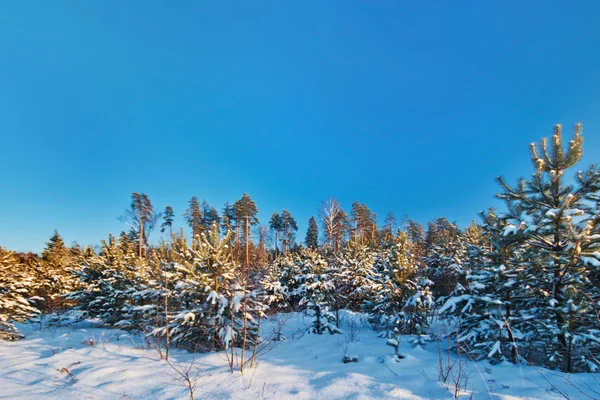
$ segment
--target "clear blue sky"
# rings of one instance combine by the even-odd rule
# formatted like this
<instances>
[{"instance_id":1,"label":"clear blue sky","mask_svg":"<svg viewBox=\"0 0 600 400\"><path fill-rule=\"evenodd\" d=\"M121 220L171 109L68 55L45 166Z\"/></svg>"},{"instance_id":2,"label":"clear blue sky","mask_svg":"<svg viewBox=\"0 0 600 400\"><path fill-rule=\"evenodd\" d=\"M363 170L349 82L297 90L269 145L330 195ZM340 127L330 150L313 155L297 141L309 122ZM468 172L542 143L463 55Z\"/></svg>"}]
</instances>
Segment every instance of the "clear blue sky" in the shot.
<instances>
[{"instance_id":1,"label":"clear blue sky","mask_svg":"<svg viewBox=\"0 0 600 400\"><path fill-rule=\"evenodd\" d=\"M1 140L0 245L14 249L40 251L56 227L67 242L94 243L125 228L116 218L124 212L134 191L147 193L158 210L170 204L180 216L194 194L221 209L225 201L233 202L246 192L256 201L264 224L275 210L288 209L300 224L299 238L304 238L308 218L316 212L322 200L335 195L347 209L354 199L365 203L383 219L388 209L424 223L442 215L463 225L475 218L478 211L498 203L492 198L498 189L494 179L500 173L513 183L518 176L531 174L527 144L551 134L554 123L563 123L568 134L576 121L584 123L585 165L600 161L600 2L596 1L300 1L124 1L5 1L0 2L0 134Z\"/></svg>"}]
</instances>

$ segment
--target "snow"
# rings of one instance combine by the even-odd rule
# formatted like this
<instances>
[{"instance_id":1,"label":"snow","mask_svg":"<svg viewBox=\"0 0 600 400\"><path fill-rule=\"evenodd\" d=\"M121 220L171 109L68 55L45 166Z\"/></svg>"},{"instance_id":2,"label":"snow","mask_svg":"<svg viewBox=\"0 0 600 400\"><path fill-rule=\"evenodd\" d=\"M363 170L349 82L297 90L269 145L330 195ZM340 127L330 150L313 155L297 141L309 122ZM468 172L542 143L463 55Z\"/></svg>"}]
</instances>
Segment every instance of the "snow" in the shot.
<instances>
[{"instance_id":1,"label":"snow","mask_svg":"<svg viewBox=\"0 0 600 400\"><path fill-rule=\"evenodd\" d=\"M593 257L589 257L581 256L580 258L583 263L588 265L596 267L600 267L600 261L597 259Z\"/></svg>"},{"instance_id":2,"label":"snow","mask_svg":"<svg viewBox=\"0 0 600 400\"><path fill-rule=\"evenodd\" d=\"M518 231L519 228L513 225L507 225L503 230L503 236L515 235Z\"/></svg>"},{"instance_id":3,"label":"snow","mask_svg":"<svg viewBox=\"0 0 600 400\"><path fill-rule=\"evenodd\" d=\"M343 311L341 328L348 332L351 319L358 330L352 342L349 335L308 335L305 330L312 320L298 313L285 314L287 321L282 333L288 340L272 343L268 351L261 356L257 367L249 369L243 374L230 372L224 355L219 353L191 354L184 350L172 348L170 354L172 365L186 368L192 360L199 369L195 397L200 399L449 399L453 396L438 380L438 350L436 342L427 342L424 348L411 346L409 336L399 336L399 351L405 358L399 360L393 356L393 350L364 322L365 315ZM14 342L0 342L0 399L188 399L188 391L174 377L175 373L148 344L144 336L113 329L100 328L98 321L89 320L67 327L39 329L39 324L18 324L26 339ZM558 399L563 398L551 385L573 398L584 398L577 388L597 387L598 383L591 374L570 375L524 365L514 365L506 362L493 366L486 362L475 362L465 359L465 368L470 375L469 384L459 398L528 399ZM276 325L275 316L263 323L263 335L270 333ZM349 354L358 357L358 362L343 363L345 340Z\"/></svg>"},{"instance_id":4,"label":"snow","mask_svg":"<svg viewBox=\"0 0 600 400\"><path fill-rule=\"evenodd\" d=\"M490 358L496 353L500 353L501 343L500 341L497 341L494 345L490 352L489 353L487 357Z\"/></svg>"}]
</instances>

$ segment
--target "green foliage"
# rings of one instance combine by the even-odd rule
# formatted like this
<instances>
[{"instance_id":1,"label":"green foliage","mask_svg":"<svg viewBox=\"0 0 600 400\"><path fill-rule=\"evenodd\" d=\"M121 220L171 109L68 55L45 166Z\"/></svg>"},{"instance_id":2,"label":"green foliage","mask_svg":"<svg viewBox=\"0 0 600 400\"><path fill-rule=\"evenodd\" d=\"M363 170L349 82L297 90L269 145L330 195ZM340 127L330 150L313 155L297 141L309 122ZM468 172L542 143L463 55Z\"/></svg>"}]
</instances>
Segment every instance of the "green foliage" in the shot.
<instances>
[{"instance_id":1,"label":"green foliage","mask_svg":"<svg viewBox=\"0 0 600 400\"><path fill-rule=\"evenodd\" d=\"M163 222L161 225L161 233L163 233L168 229L170 236L172 233L172 227L174 220L174 216L175 218L174 212L171 206L166 206L163 215Z\"/></svg>"},{"instance_id":2,"label":"green foliage","mask_svg":"<svg viewBox=\"0 0 600 400\"><path fill-rule=\"evenodd\" d=\"M150 233L153 229L160 215L154 212L153 206L148 196L143 193L141 194L133 192L131 199L131 205L119 219L130 227L131 232L135 232L135 234L130 234L130 237L136 242L139 257L143 257L143 249L148 247L148 240Z\"/></svg>"},{"instance_id":3,"label":"green foliage","mask_svg":"<svg viewBox=\"0 0 600 400\"><path fill-rule=\"evenodd\" d=\"M186 221L191 228L193 237L202 233L203 229L202 222L202 213L200 208L200 204L198 198L194 195L189 202L189 207L183 215Z\"/></svg>"},{"instance_id":4,"label":"green foliage","mask_svg":"<svg viewBox=\"0 0 600 400\"><path fill-rule=\"evenodd\" d=\"M49 241L48 241L40 259L34 262L32 270L32 274L36 283L34 294L36 301L35 305L38 309L44 312L51 312L71 306L62 296L76 289L79 283L77 278L74 273L77 268L75 259L86 256L78 251L74 251L65 246L64 241L56 230Z\"/></svg>"},{"instance_id":5,"label":"green foliage","mask_svg":"<svg viewBox=\"0 0 600 400\"><path fill-rule=\"evenodd\" d=\"M23 337L16 328L13 322L23 322L37 315L40 312L33 305L33 299L31 299L36 283L29 269L23 264L19 260L15 254L0 247L0 340L16 340Z\"/></svg>"},{"instance_id":6,"label":"green foliage","mask_svg":"<svg viewBox=\"0 0 600 400\"><path fill-rule=\"evenodd\" d=\"M469 254L469 261L465 265L471 270L464 275L466 283L459 285L442 310L458 313L463 322L460 341L469 342L476 357L487 357L495 361L507 359L516 362L518 354L534 362L569 372L598 369L600 365L596 356L600 350L600 322L596 306L600 301L600 291L593 278L600 268L600 215L598 207L600 188L600 171L594 167L576 173L574 184L567 184L564 177L566 171L578 162L583 152L579 124L565 152L563 145L561 127L556 127L550 149L545 138L538 149L533 144L531 150L535 173L530 180L521 179L515 188L510 186L501 178L497 178L503 190L497 197L506 202L507 213L496 215L493 211L484 216L484 232L492 242L479 244L479 251ZM471 231L470 240L476 243L479 239Z\"/></svg>"},{"instance_id":7,"label":"green foliage","mask_svg":"<svg viewBox=\"0 0 600 400\"><path fill-rule=\"evenodd\" d=\"M319 231L317 223L315 218L312 215L308 223L308 227L305 240L305 245L309 248L314 250L318 248Z\"/></svg>"},{"instance_id":8,"label":"green foliage","mask_svg":"<svg viewBox=\"0 0 600 400\"><path fill-rule=\"evenodd\" d=\"M330 269L326 260L318 253L312 250L302 250L299 255L298 261L300 272L298 279L301 283L297 291L301 298L299 305L306 307L306 312L314 320L308 330L310 333L321 334L327 332L331 334L341 333L337 326L337 320L335 315L330 311L332 307L333 301L334 284L330 273Z\"/></svg>"}]
</instances>

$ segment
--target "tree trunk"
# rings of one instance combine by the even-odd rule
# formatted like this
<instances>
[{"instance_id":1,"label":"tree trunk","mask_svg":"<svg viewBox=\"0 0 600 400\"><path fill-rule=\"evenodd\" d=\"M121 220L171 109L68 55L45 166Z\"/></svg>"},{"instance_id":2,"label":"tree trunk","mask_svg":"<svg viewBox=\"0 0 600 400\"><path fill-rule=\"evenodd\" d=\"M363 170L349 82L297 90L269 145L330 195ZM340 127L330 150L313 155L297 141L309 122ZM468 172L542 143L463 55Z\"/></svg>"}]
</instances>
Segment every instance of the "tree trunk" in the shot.
<instances>
[{"instance_id":1,"label":"tree trunk","mask_svg":"<svg viewBox=\"0 0 600 400\"><path fill-rule=\"evenodd\" d=\"M167 361L169 357L170 337L169 327L168 314L168 289L167 284L168 286L166 271L164 271L164 281L165 291L164 306L165 312L164 310L165 322L165 358Z\"/></svg>"},{"instance_id":2,"label":"tree trunk","mask_svg":"<svg viewBox=\"0 0 600 400\"><path fill-rule=\"evenodd\" d=\"M140 230L139 237L139 257L142 258L143 245L144 227L144 221L143 217L140 217L140 227L139 232Z\"/></svg>"},{"instance_id":3,"label":"tree trunk","mask_svg":"<svg viewBox=\"0 0 600 400\"><path fill-rule=\"evenodd\" d=\"M245 235L246 257L246 268L249 268L249 217L250 216L246 215L246 231Z\"/></svg>"},{"instance_id":4,"label":"tree trunk","mask_svg":"<svg viewBox=\"0 0 600 400\"><path fill-rule=\"evenodd\" d=\"M240 228L239 223L236 223L236 237L235 254L235 258L236 262L239 262L240 258Z\"/></svg>"}]
</instances>

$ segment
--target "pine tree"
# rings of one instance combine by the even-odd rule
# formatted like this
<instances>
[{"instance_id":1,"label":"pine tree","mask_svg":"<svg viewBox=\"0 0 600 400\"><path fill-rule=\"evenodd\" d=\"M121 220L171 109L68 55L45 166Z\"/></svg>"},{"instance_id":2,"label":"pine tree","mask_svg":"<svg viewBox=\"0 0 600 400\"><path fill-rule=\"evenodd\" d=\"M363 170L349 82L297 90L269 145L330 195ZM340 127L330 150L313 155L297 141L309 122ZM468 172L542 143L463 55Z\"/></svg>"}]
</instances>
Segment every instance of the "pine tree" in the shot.
<instances>
[{"instance_id":1,"label":"pine tree","mask_svg":"<svg viewBox=\"0 0 600 400\"><path fill-rule=\"evenodd\" d=\"M411 339L411 344L424 346L428 338L427 334L429 317L434 303L434 298L429 288L433 283L427 279L418 276L417 264L412 252L414 244L409 241L406 233L399 232L394 242L377 255L374 266L375 272L371 279L371 294L363 300L362 310L369 314L369 320L374 328L380 332L379 336L387 339L387 344L395 349L395 355L398 361L401 357L398 352L401 334L415 335Z\"/></svg>"},{"instance_id":2,"label":"pine tree","mask_svg":"<svg viewBox=\"0 0 600 400\"><path fill-rule=\"evenodd\" d=\"M127 223L137 235L138 249L138 254L140 258L143 256L143 248L147 246L149 235L155 224L159 216L160 215L155 213L152 203L146 194L133 193L132 196L130 208L126 209L124 215L118 218L123 222Z\"/></svg>"},{"instance_id":3,"label":"pine tree","mask_svg":"<svg viewBox=\"0 0 600 400\"><path fill-rule=\"evenodd\" d=\"M301 269L305 266L301 261L300 254L302 254L302 250L296 254L288 253L284 255L281 255L274 260L273 263L281 272L281 277L280 279L282 288L287 294L286 300L290 309L295 310L299 309L302 298L302 293L301 288L304 282L303 278L306 272Z\"/></svg>"},{"instance_id":4,"label":"pine tree","mask_svg":"<svg viewBox=\"0 0 600 400\"><path fill-rule=\"evenodd\" d=\"M244 237L245 249L245 266L247 269L250 265L250 250L249 246L250 240L250 226L258 224L257 213L258 215L258 209L255 203L248 194L244 193L241 199L235 202L234 207L237 221L239 221L239 227L242 228L242 232Z\"/></svg>"},{"instance_id":5,"label":"pine tree","mask_svg":"<svg viewBox=\"0 0 600 400\"><path fill-rule=\"evenodd\" d=\"M263 288L265 297L265 301L271 309L278 310L284 310L289 307L290 291L284 280L284 274L289 266L295 262L287 255L283 255L276 258L268 267L265 275L261 281ZM296 289L292 287L292 291Z\"/></svg>"},{"instance_id":6,"label":"pine tree","mask_svg":"<svg viewBox=\"0 0 600 400\"><path fill-rule=\"evenodd\" d=\"M56 229L55 232L47 243L41 257L34 265L33 271L35 272L36 288L35 295L38 300L36 305L41 311L48 312L67 306L62 295L75 289L78 282L72 270L76 269L73 262L76 258L66 244Z\"/></svg>"},{"instance_id":7,"label":"pine tree","mask_svg":"<svg viewBox=\"0 0 600 400\"><path fill-rule=\"evenodd\" d=\"M352 213L351 211L352 219L352 237L358 240L359 243L363 244L367 243L371 245L377 244L377 235L376 216L365 204L361 204L356 200L352 205Z\"/></svg>"},{"instance_id":8,"label":"pine tree","mask_svg":"<svg viewBox=\"0 0 600 400\"><path fill-rule=\"evenodd\" d=\"M163 222L161 225L161 233L163 233L168 229L169 233L169 237L173 235L172 231L172 227L174 220L174 212L171 206L166 206L163 216Z\"/></svg>"},{"instance_id":9,"label":"pine tree","mask_svg":"<svg viewBox=\"0 0 600 400\"><path fill-rule=\"evenodd\" d=\"M483 230L489 241L479 239L480 233L473 235L473 228L465 230L464 238L465 242L470 241L467 245L467 256L454 290L447 298L441 300L445 302L439 311L440 315L449 314L455 316L457 335L456 345L476 360L487 358L494 364L507 360L517 362L517 346L521 346L523 337L519 327L519 319L511 310L512 293L520 280L518 270L523 260L503 235L506 222L491 211L482 215L484 222Z\"/></svg>"},{"instance_id":10,"label":"pine tree","mask_svg":"<svg viewBox=\"0 0 600 400\"><path fill-rule=\"evenodd\" d=\"M504 234L518 239L522 234L524 242L520 249L525 252L522 278L526 278L519 286L515 295L521 317L530 321L529 332L536 338L530 342L532 350L546 353L546 365L571 372L582 369L597 370L600 364L594 356L600 351L599 322L597 318L596 305L600 299L600 290L590 279L600 266L600 229L598 209L598 195L600 191L600 171L594 166L576 173L574 184L567 184L564 177L566 171L576 165L583 153L581 125L576 125L574 135L565 152L562 140L561 125L556 125L550 148L544 138L539 149L532 143L531 148L532 161L537 171L529 181L521 179L516 187L509 186L502 178L497 178L504 191L497 196L507 203L506 227Z\"/></svg>"},{"instance_id":11,"label":"pine tree","mask_svg":"<svg viewBox=\"0 0 600 400\"><path fill-rule=\"evenodd\" d=\"M280 215L276 212L274 212L271 217L270 221L269 222L269 226L272 232L274 233L275 237L275 248L274 252L276 258L279 252L278 249L278 243L279 235L282 229L282 221Z\"/></svg>"},{"instance_id":12,"label":"pine tree","mask_svg":"<svg viewBox=\"0 0 600 400\"><path fill-rule=\"evenodd\" d=\"M194 238L199 235L203 232L202 216L202 212L200 208L200 204L198 198L195 196L190 199L188 208L183 216L190 227L192 231L192 237Z\"/></svg>"},{"instance_id":13,"label":"pine tree","mask_svg":"<svg viewBox=\"0 0 600 400\"><path fill-rule=\"evenodd\" d=\"M389 244L393 242L394 238L394 234L397 224L397 220L392 211L389 211L384 222L384 226L380 232L382 244L384 247Z\"/></svg>"},{"instance_id":14,"label":"pine tree","mask_svg":"<svg viewBox=\"0 0 600 400\"><path fill-rule=\"evenodd\" d=\"M281 220L282 240L284 251L284 253L287 252L291 245L295 243L295 236L294 232L298 230L298 227L296 221L288 211L284 209L282 212L280 219Z\"/></svg>"},{"instance_id":15,"label":"pine tree","mask_svg":"<svg viewBox=\"0 0 600 400\"><path fill-rule=\"evenodd\" d=\"M231 255L233 259L238 259L239 247L239 234L238 223L234 205L231 205L227 202L226 202L222 211L221 225L221 229L225 236L229 238L228 245L232 248ZM227 235L227 232L231 232L236 234Z\"/></svg>"},{"instance_id":16,"label":"pine tree","mask_svg":"<svg viewBox=\"0 0 600 400\"><path fill-rule=\"evenodd\" d=\"M108 241L102 241L102 249L98 254L82 261L82 265L77 274L80 280L81 288L68 294L68 299L75 300L86 317L95 317L103 321L106 325L119 327L123 329L140 329L140 324L144 326L144 321L132 318L132 312L138 305L133 294L141 290L144 280L142 276L146 270L145 260L136 255L136 247L134 243L116 239L110 234ZM142 308L147 313L156 312L154 306L147 306Z\"/></svg>"},{"instance_id":17,"label":"pine tree","mask_svg":"<svg viewBox=\"0 0 600 400\"><path fill-rule=\"evenodd\" d=\"M202 211L201 224L203 232L211 232L215 223L218 227L221 219L218 212L215 208L211 206L203 199L202 206Z\"/></svg>"},{"instance_id":18,"label":"pine tree","mask_svg":"<svg viewBox=\"0 0 600 400\"><path fill-rule=\"evenodd\" d=\"M255 251L254 252L254 256L252 260L252 264L258 267L258 271L264 271L266 268L270 259L270 254L266 246L267 232L267 228L263 225L259 225L257 229L259 237L259 241Z\"/></svg>"},{"instance_id":19,"label":"pine tree","mask_svg":"<svg viewBox=\"0 0 600 400\"><path fill-rule=\"evenodd\" d=\"M363 302L374 294L373 289L376 272L375 265L375 257L373 252L365 245L360 243L359 238L355 238L350 240L343 250L335 259L335 270L333 274L336 282L335 294L336 311L343 308L348 308L355 311L359 311Z\"/></svg>"},{"instance_id":20,"label":"pine tree","mask_svg":"<svg viewBox=\"0 0 600 400\"><path fill-rule=\"evenodd\" d=\"M426 239L426 254L424 258L424 262L426 269L425 273L430 280L434 282L433 291L436 298L447 296L453 291L457 283L457 276L461 274L461 269L464 263L465 257L465 247L460 235L460 232L456 224L451 223L445 218L439 218L434 223L430 223Z\"/></svg>"},{"instance_id":21,"label":"pine tree","mask_svg":"<svg viewBox=\"0 0 600 400\"><path fill-rule=\"evenodd\" d=\"M408 288L411 294L404 304L402 310L399 314L399 331L406 334L415 335L411 340L411 344L423 347L428 339L429 318L432 312L435 303L433 294L430 289L433 282L423 277L413 276L407 283L406 287Z\"/></svg>"},{"instance_id":22,"label":"pine tree","mask_svg":"<svg viewBox=\"0 0 600 400\"><path fill-rule=\"evenodd\" d=\"M225 232L229 231L234 232L237 221L235 211L234 205L231 205L227 202L226 202L222 211L222 215L221 224L222 230Z\"/></svg>"},{"instance_id":23,"label":"pine tree","mask_svg":"<svg viewBox=\"0 0 600 400\"><path fill-rule=\"evenodd\" d=\"M23 337L16 328L13 322L23 322L37 315L39 312L33 305L33 299L30 299L35 283L30 274L30 272L19 260L15 253L0 247L0 340L17 340Z\"/></svg>"},{"instance_id":24,"label":"pine tree","mask_svg":"<svg viewBox=\"0 0 600 400\"><path fill-rule=\"evenodd\" d=\"M414 257L414 260L417 266L418 270L422 270L425 266L424 261L426 254L426 235L425 228L421 224L416 222L409 218L406 227L406 233L410 242L412 243L412 253Z\"/></svg>"},{"instance_id":25,"label":"pine tree","mask_svg":"<svg viewBox=\"0 0 600 400\"><path fill-rule=\"evenodd\" d=\"M64 264L68 262L68 258L70 257L70 253L62 238L56 229L54 233L46 244L46 248L42 251L42 259L45 261L50 262L54 264Z\"/></svg>"},{"instance_id":26,"label":"pine tree","mask_svg":"<svg viewBox=\"0 0 600 400\"><path fill-rule=\"evenodd\" d=\"M327 261L315 251L307 250L301 252L299 259L301 274L298 278L302 285L298 289L298 294L301 296L300 305L305 305L307 313L313 318L313 322L308 331L311 333L322 334L326 331L331 334L342 333L337 327L335 315L329 312L333 302L332 295L334 284L332 278L329 272L329 267Z\"/></svg>"},{"instance_id":27,"label":"pine tree","mask_svg":"<svg viewBox=\"0 0 600 400\"><path fill-rule=\"evenodd\" d=\"M312 215L308 223L308 227L305 240L305 245L309 248L315 250L318 248L318 240L319 232L317 223L315 218Z\"/></svg>"},{"instance_id":28,"label":"pine tree","mask_svg":"<svg viewBox=\"0 0 600 400\"><path fill-rule=\"evenodd\" d=\"M173 270L179 273L178 282L174 287L172 296L181 309L170 321L171 340L176 343L187 343L199 350L221 349L228 350L235 346L245 349L254 346L258 340L258 331L260 320L264 314L260 292L249 289L244 275L231 259L228 235L232 234L230 230L223 239L219 237L218 228L216 222L210 235L203 235L178 257L178 262L173 265ZM166 330L162 328L155 332L164 336Z\"/></svg>"}]
</instances>

